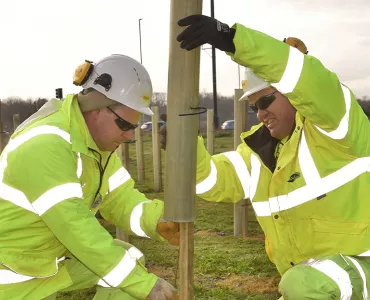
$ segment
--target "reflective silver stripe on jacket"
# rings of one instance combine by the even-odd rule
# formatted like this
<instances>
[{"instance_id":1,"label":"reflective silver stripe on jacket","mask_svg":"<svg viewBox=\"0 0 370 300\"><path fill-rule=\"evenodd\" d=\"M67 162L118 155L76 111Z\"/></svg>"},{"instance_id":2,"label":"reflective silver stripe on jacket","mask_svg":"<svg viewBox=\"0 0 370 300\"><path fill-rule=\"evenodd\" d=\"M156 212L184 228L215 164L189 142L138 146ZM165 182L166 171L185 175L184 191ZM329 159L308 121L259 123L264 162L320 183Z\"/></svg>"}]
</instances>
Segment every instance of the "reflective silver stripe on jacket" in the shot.
<instances>
[{"instance_id":1,"label":"reflective silver stripe on jacket","mask_svg":"<svg viewBox=\"0 0 370 300\"><path fill-rule=\"evenodd\" d=\"M3 180L4 173L7 166L7 160L8 154L16 149L24 143L37 136L45 134L54 134L59 136L67 142L71 143L69 134L57 127L48 125L45 125L33 128L19 136L9 141L9 143L4 150L0 166L0 197L5 200L11 202L16 205L41 216L44 213L59 202L75 197L82 198L82 191L81 186L77 183L67 183L53 188L43 194L32 204L30 202L22 191L16 189L5 184Z\"/></svg>"},{"instance_id":2,"label":"reflective silver stripe on jacket","mask_svg":"<svg viewBox=\"0 0 370 300\"><path fill-rule=\"evenodd\" d=\"M104 287L117 287L126 279L136 266L136 261L144 255L135 247L132 247L128 250L127 250L121 261L105 276L99 280L97 284Z\"/></svg>"},{"instance_id":3,"label":"reflective silver stripe on jacket","mask_svg":"<svg viewBox=\"0 0 370 300\"><path fill-rule=\"evenodd\" d=\"M286 195L275 196L266 201L254 202L252 203L257 216L271 216L271 214L290 209L315 199L332 191L342 186L363 174L370 171L370 157L365 157L356 159L340 169L325 177L321 178L315 165L307 144L304 131L303 129L299 149L299 162L305 180L307 184L306 185L291 192Z\"/></svg>"},{"instance_id":4,"label":"reflective silver stripe on jacket","mask_svg":"<svg viewBox=\"0 0 370 300\"><path fill-rule=\"evenodd\" d=\"M304 63L304 54L297 49L293 47L289 47L289 55L287 64L283 75L280 81L272 84L276 89L285 94L293 92L298 82L302 72ZM346 110L345 114L342 118L338 127L335 131L328 132L315 125L321 133L333 139L343 139L348 132L349 122L349 113L351 105L351 93L349 89L342 84L341 85L345 102Z\"/></svg>"},{"instance_id":5,"label":"reflective silver stripe on jacket","mask_svg":"<svg viewBox=\"0 0 370 300\"><path fill-rule=\"evenodd\" d=\"M58 263L61 261L65 260L65 257L59 258L61 259L56 258L56 272L53 274L49 276L43 277L35 277L23 275L16 272L9 268L9 269L1 269L0 272L0 284L12 284L19 283L31 280L31 279L40 278L52 277L53 276L58 272ZM6 267L8 268L9 267L5 266Z\"/></svg>"},{"instance_id":6,"label":"reflective silver stripe on jacket","mask_svg":"<svg viewBox=\"0 0 370 300\"><path fill-rule=\"evenodd\" d=\"M237 176L242 187L244 192L244 199L245 199L250 197L250 186L251 176L245 163L243 158L238 151L231 151L220 154L225 156L229 160L231 164L234 168ZM217 167L211 158L210 162L211 166L211 170L209 175L201 182L196 185L196 194L200 195L209 191L217 184Z\"/></svg>"},{"instance_id":7,"label":"reflective silver stripe on jacket","mask_svg":"<svg viewBox=\"0 0 370 300\"><path fill-rule=\"evenodd\" d=\"M143 201L134 207L131 213L130 220L130 227L131 229L137 236L149 238L141 227L141 219L143 212L143 205L146 203L151 203L151 201Z\"/></svg>"},{"instance_id":8,"label":"reflective silver stripe on jacket","mask_svg":"<svg viewBox=\"0 0 370 300\"><path fill-rule=\"evenodd\" d=\"M304 61L304 54L297 49L292 47L289 47L290 50L287 64L283 75L281 79L278 83L274 83L271 85L284 94L293 92L293 91L297 84L303 69Z\"/></svg>"},{"instance_id":9,"label":"reflective silver stripe on jacket","mask_svg":"<svg viewBox=\"0 0 370 300\"><path fill-rule=\"evenodd\" d=\"M109 186L109 191L111 192L128 181L131 177L127 170L124 168L122 167L116 171L108 180Z\"/></svg>"},{"instance_id":10,"label":"reflective silver stripe on jacket","mask_svg":"<svg viewBox=\"0 0 370 300\"><path fill-rule=\"evenodd\" d=\"M352 295L352 285L348 273L332 260L322 260L310 259L300 264L301 265L308 266L313 268L321 272L326 275L334 281L338 286L340 290L340 300L350 300Z\"/></svg>"},{"instance_id":11,"label":"reflective silver stripe on jacket","mask_svg":"<svg viewBox=\"0 0 370 300\"><path fill-rule=\"evenodd\" d=\"M328 132L325 131L317 126L316 127L320 132L329 137L336 140L341 139L342 139L347 135L349 126L349 116L351 104L351 93L349 89L345 86L342 83L341 86L343 93L345 101L346 110L345 114L341 120L339 126L334 131Z\"/></svg>"},{"instance_id":12,"label":"reflective silver stripe on jacket","mask_svg":"<svg viewBox=\"0 0 370 300\"><path fill-rule=\"evenodd\" d=\"M196 185L196 194L202 194L207 192L213 188L216 185L217 181L217 169L215 164L211 158L210 162L211 168L210 174L201 182Z\"/></svg>"}]
</instances>

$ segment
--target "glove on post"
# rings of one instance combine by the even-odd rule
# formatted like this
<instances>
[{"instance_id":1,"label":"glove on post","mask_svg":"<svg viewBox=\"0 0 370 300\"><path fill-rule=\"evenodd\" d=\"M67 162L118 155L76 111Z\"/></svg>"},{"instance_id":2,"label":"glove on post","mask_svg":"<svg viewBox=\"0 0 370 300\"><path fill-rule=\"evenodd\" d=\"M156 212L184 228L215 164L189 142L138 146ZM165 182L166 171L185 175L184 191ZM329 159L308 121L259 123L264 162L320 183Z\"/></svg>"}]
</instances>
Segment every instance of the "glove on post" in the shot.
<instances>
[{"instance_id":1,"label":"glove on post","mask_svg":"<svg viewBox=\"0 0 370 300\"><path fill-rule=\"evenodd\" d=\"M178 21L178 25L182 27L188 26L184 31L177 36L177 41L181 42L180 47L189 51L207 43L223 51L235 53L235 46L233 42L234 37L236 30L221 22L213 18L207 16L201 15L192 15L182 19Z\"/></svg>"},{"instance_id":2,"label":"glove on post","mask_svg":"<svg viewBox=\"0 0 370 300\"><path fill-rule=\"evenodd\" d=\"M172 222L167 221L161 218L158 222L157 226L157 230L160 235L167 240L171 245L175 246L179 246L180 234L180 227L178 223Z\"/></svg>"}]
</instances>

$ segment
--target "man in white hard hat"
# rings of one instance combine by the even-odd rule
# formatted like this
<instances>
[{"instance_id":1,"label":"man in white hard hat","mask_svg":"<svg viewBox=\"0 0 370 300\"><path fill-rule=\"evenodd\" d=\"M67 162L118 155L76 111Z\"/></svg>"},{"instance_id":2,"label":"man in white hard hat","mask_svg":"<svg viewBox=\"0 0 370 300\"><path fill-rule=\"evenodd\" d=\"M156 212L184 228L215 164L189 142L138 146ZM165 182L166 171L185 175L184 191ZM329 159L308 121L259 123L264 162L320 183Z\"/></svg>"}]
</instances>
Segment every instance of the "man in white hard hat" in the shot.
<instances>
[{"instance_id":1,"label":"man in white hard hat","mask_svg":"<svg viewBox=\"0 0 370 300\"><path fill-rule=\"evenodd\" d=\"M166 281L148 272L145 267L143 254L133 245L116 240L100 225L94 215L99 210L104 218L129 234L160 240L167 239L171 244L178 245L178 225L161 219L163 212L163 201L149 200L134 187L134 182L115 153L116 148L123 142L131 139L140 118L140 113L153 114L149 107L152 95L152 87L149 75L143 66L132 58L122 55L112 55L104 58L95 64L87 61L76 69L74 83L84 89L78 95L69 95L62 101L53 99L18 127L1 155L0 182L0 299L24 300L31 299L55 299L57 292L88 288L96 286L97 292L94 299L152 299L162 300L174 298L176 292L173 286Z\"/></svg>"},{"instance_id":2,"label":"man in white hard hat","mask_svg":"<svg viewBox=\"0 0 370 300\"><path fill-rule=\"evenodd\" d=\"M237 23L231 27L207 16L192 15L178 21L178 25L186 27L177 37L181 48L189 51L207 43L227 53L232 60L248 68L243 99L249 98L251 106L261 123L241 135L241 143L236 150L212 156L208 154L201 139L198 144L197 159L197 195L205 200L217 202L235 202L248 197L266 237L266 252L282 276L279 289L284 299L347 300L368 299L370 284L370 247L369 222L370 201L370 124L351 90L341 82L336 74L326 69L318 59L307 54L307 49L300 40L293 38L282 41Z\"/></svg>"}]
</instances>

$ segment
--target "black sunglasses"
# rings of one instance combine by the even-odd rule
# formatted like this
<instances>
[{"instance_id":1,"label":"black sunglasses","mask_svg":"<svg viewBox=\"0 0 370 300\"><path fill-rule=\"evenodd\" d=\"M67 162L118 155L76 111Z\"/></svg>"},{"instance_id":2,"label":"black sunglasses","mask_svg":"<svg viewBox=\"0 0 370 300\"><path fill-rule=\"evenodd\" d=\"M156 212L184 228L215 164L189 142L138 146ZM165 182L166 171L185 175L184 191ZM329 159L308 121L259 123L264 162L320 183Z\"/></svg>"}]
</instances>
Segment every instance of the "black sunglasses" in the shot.
<instances>
[{"instance_id":1,"label":"black sunglasses","mask_svg":"<svg viewBox=\"0 0 370 300\"><path fill-rule=\"evenodd\" d=\"M257 113L259 109L260 110L264 110L268 108L274 101L276 98L274 94L278 91L276 90L272 93L261 97L254 103L256 104L250 104L249 106L253 111Z\"/></svg>"},{"instance_id":2,"label":"black sunglasses","mask_svg":"<svg viewBox=\"0 0 370 300\"><path fill-rule=\"evenodd\" d=\"M127 121L122 118L117 114L109 107L106 107L118 118L114 120L116 124L122 131L126 131L135 130L137 128L139 124L133 124Z\"/></svg>"}]
</instances>

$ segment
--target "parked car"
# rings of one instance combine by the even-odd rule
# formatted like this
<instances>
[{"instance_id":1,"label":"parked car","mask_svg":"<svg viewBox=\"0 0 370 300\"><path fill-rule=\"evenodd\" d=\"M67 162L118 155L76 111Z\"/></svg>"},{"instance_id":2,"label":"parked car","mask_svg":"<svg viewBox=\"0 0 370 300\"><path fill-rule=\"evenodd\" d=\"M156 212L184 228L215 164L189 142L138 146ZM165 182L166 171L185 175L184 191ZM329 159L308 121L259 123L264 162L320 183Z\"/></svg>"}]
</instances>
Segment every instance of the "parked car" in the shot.
<instances>
[{"instance_id":1,"label":"parked car","mask_svg":"<svg viewBox=\"0 0 370 300\"><path fill-rule=\"evenodd\" d=\"M146 132L151 132L152 130L152 122L148 122L144 123L141 127L142 130ZM166 124L167 123L163 121L159 121L159 127L160 127Z\"/></svg>"},{"instance_id":2,"label":"parked car","mask_svg":"<svg viewBox=\"0 0 370 300\"><path fill-rule=\"evenodd\" d=\"M229 120L225 121L221 126L221 129L226 130L234 130L234 120Z\"/></svg>"}]
</instances>

